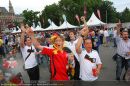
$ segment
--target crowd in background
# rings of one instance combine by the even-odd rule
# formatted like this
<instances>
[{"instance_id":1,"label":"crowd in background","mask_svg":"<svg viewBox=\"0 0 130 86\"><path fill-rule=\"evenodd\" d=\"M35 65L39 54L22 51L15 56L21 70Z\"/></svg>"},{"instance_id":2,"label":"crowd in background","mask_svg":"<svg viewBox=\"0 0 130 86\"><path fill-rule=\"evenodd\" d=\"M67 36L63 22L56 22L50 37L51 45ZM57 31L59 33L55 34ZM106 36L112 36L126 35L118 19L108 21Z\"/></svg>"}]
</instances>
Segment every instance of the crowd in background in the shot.
<instances>
[{"instance_id":1,"label":"crowd in background","mask_svg":"<svg viewBox=\"0 0 130 86\"><path fill-rule=\"evenodd\" d=\"M119 33L118 34L119 27L115 27L114 29L105 28L101 27L92 27L90 28L86 38L83 34L82 36L82 29L73 29L75 30L69 29L60 31L56 31L38 32L34 32L34 36L37 40L40 45L52 48L52 49L56 48L54 45L55 42L53 44L52 40L52 36L57 36L57 34L60 34L59 38L61 36L65 39L64 43L64 47L66 47L68 48L63 50L70 53L73 53L74 57L73 60L75 61L70 61L70 63L67 69L68 78L64 78L64 77L53 74L55 73L53 69L53 71L51 76L51 80L83 80L92 81L96 80L98 76L91 76L90 72L84 78L85 73L84 71L91 71L89 68L91 69L93 68L87 65L89 65L95 63L97 67L98 64L102 64L100 58L98 54L99 52L102 53L99 51L99 47L102 45L105 47L110 47L110 46L110 43L113 42L113 46L111 46L112 47L119 48L119 42L117 42L117 38L119 34L121 38L122 36L121 32ZM3 60L1 59L6 58L6 56L9 52L9 51L15 47L15 50L16 48L18 52L24 52L21 49L21 43L20 39L22 32L18 34L8 34L0 33L0 60ZM37 60L36 65L40 64L42 62L42 58L47 56L49 61L50 59L50 67L52 67L52 60L53 56L44 51L44 48L40 50L35 46L33 46L33 49L36 49L36 52L40 52L36 54L36 62ZM129 52L128 55L128 59L126 60L122 57L125 57L121 55L121 58L123 58L123 61L121 59L119 64L117 60L116 80L121 80L120 76L121 76L122 67L120 68L119 66L127 66L126 71L127 71L130 66L129 65L129 61L127 60L130 60L129 56ZM82 52L86 52L87 50L84 51L85 47L86 48L84 44L83 43L86 43L87 48L88 47L87 43L89 43L89 40L90 38L91 39L90 44L92 43L92 51L91 53L86 53L84 54L89 56L85 57L87 56L84 57L92 63L88 64L85 64L84 66L84 59L78 59L83 57ZM95 59L90 59L94 57L94 54L98 59L98 61L92 61ZM30 77L30 80L35 80L35 77L31 77L33 75L29 75ZM25 65L25 69L27 69L28 73L29 74L31 74L27 67ZM24 37L27 38L27 35L29 34L24 33ZM81 43L81 44L78 48L77 52L76 48L77 46ZM80 38L81 36L82 40L88 39L88 40L80 42L82 41L81 40ZM32 44L36 41L33 41L32 39L34 38L30 38L30 40L32 40ZM84 68L86 67L88 68L87 70L83 70L82 68ZM41 53L42 51L42 54L46 54L48 55L41 55ZM27 42L29 39L23 41L26 42ZM48 48L46 50L45 50L50 52ZM64 69L58 69L58 71L62 70ZM39 74L37 80L39 80L39 76L40 76ZM79 49L81 48L83 50L81 51ZM120 56L120 52L116 52L119 54ZM25 45L26 47L26 43L25 44L23 47L23 49ZM39 68L37 72L38 74L39 70ZM81 53L78 52L79 50ZM123 50L121 53L124 52ZM55 75L56 77L52 76ZM78 45L76 46L75 48L75 45ZM52 57L52 58L48 58L50 57ZM68 65L68 63L65 64ZM51 68L50 71L52 71ZM36 70L35 73L36 75ZM128 49L127 51L129 51ZM25 53L21 53L23 54ZM124 63L128 63L126 64ZM54 69L56 68L52 68ZM84 75L82 75L83 73ZM127 46L127 43L126 44ZM91 54L92 53L92 56ZM79 57L80 56L82 57ZM25 58L24 59L25 61ZM101 70L101 67L100 68Z\"/></svg>"}]
</instances>

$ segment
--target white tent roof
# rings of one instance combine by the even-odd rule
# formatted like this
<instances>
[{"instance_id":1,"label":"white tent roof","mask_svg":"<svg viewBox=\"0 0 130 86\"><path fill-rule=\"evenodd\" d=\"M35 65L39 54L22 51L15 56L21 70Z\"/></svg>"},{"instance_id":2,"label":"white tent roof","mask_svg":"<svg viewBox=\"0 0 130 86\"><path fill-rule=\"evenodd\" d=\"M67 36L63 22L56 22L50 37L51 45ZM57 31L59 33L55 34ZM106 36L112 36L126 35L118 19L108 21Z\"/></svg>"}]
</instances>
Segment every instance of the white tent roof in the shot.
<instances>
[{"instance_id":1,"label":"white tent roof","mask_svg":"<svg viewBox=\"0 0 130 86\"><path fill-rule=\"evenodd\" d=\"M78 26L71 25L71 24L66 21L64 21L62 25L57 28L57 30L61 29L72 28L77 28Z\"/></svg>"},{"instance_id":2,"label":"white tent roof","mask_svg":"<svg viewBox=\"0 0 130 86\"><path fill-rule=\"evenodd\" d=\"M42 31L44 29L39 26L39 25L32 31Z\"/></svg>"},{"instance_id":3,"label":"white tent roof","mask_svg":"<svg viewBox=\"0 0 130 86\"><path fill-rule=\"evenodd\" d=\"M55 22L51 22L51 25L48 27L42 30L43 31L50 30L54 30L58 28L58 26L53 23Z\"/></svg>"},{"instance_id":4,"label":"white tent roof","mask_svg":"<svg viewBox=\"0 0 130 86\"><path fill-rule=\"evenodd\" d=\"M22 30L18 27L17 26L18 30L16 32L16 26L13 31L10 33L20 33L21 31Z\"/></svg>"},{"instance_id":5,"label":"white tent roof","mask_svg":"<svg viewBox=\"0 0 130 86\"><path fill-rule=\"evenodd\" d=\"M96 17L94 13L93 12L90 18L87 23L88 26L98 26L106 24L106 23L103 22Z\"/></svg>"}]
</instances>

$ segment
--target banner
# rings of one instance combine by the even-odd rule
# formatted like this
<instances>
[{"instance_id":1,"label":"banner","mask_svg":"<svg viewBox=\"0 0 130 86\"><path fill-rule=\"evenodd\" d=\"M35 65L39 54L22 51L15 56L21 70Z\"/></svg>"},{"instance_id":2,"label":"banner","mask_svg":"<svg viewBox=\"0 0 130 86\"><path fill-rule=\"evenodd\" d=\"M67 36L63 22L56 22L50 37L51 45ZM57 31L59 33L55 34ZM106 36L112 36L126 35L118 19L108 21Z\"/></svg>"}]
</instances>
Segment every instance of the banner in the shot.
<instances>
[{"instance_id":1,"label":"banner","mask_svg":"<svg viewBox=\"0 0 130 86\"><path fill-rule=\"evenodd\" d=\"M79 24L80 24L80 19L78 15L76 14L75 16Z\"/></svg>"},{"instance_id":2,"label":"banner","mask_svg":"<svg viewBox=\"0 0 130 86\"><path fill-rule=\"evenodd\" d=\"M84 1L84 14L85 20L87 17L87 12L86 3Z\"/></svg>"}]
</instances>

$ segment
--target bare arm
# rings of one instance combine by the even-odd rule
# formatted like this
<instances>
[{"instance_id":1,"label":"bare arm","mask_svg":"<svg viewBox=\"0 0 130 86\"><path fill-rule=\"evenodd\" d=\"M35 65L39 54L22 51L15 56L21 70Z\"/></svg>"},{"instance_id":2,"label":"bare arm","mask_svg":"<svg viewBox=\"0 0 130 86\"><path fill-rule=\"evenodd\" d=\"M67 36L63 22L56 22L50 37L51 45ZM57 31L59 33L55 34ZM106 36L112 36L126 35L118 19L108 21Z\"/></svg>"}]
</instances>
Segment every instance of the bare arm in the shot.
<instances>
[{"instance_id":1,"label":"bare arm","mask_svg":"<svg viewBox=\"0 0 130 86\"><path fill-rule=\"evenodd\" d=\"M79 54L81 54L82 50L81 47L83 42L83 38L81 37L79 37L75 47L76 48L76 52Z\"/></svg>"},{"instance_id":2,"label":"bare arm","mask_svg":"<svg viewBox=\"0 0 130 86\"><path fill-rule=\"evenodd\" d=\"M34 36L31 36L32 41L35 47L41 50L43 50L44 46L41 46L40 44Z\"/></svg>"},{"instance_id":3,"label":"bare arm","mask_svg":"<svg viewBox=\"0 0 130 86\"><path fill-rule=\"evenodd\" d=\"M102 64L98 64L97 67L97 72L98 76L100 73L101 67L102 69Z\"/></svg>"},{"instance_id":4,"label":"bare arm","mask_svg":"<svg viewBox=\"0 0 130 86\"><path fill-rule=\"evenodd\" d=\"M24 43L24 37L26 30L27 29L25 29L23 24L20 25L21 30L21 34L20 41L20 46L23 48L25 44Z\"/></svg>"},{"instance_id":5,"label":"bare arm","mask_svg":"<svg viewBox=\"0 0 130 86\"><path fill-rule=\"evenodd\" d=\"M117 23L117 34L119 37L120 33L120 28Z\"/></svg>"},{"instance_id":6,"label":"bare arm","mask_svg":"<svg viewBox=\"0 0 130 86\"><path fill-rule=\"evenodd\" d=\"M27 29L27 34L31 37L32 41L32 42L36 48L41 49L39 50L43 50L44 46L41 46L40 44L34 36L34 34L33 30L29 27Z\"/></svg>"},{"instance_id":7,"label":"bare arm","mask_svg":"<svg viewBox=\"0 0 130 86\"><path fill-rule=\"evenodd\" d=\"M120 22L118 23L117 23L116 27L117 25L117 35L121 35L120 34L121 22Z\"/></svg>"},{"instance_id":8,"label":"bare arm","mask_svg":"<svg viewBox=\"0 0 130 86\"><path fill-rule=\"evenodd\" d=\"M21 33L20 42L20 46L23 48L25 44L24 43L24 37L25 33L23 32Z\"/></svg>"},{"instance_id":9,"label":"bare arm","mask_svg":"<svg viewBox=\"0 0 130 86\"><path fill-rule=\"evenodd\" d=\"M80 31L80 35L81 35L78 40L76 44L76 51L79 55L82 51L81 47L83 42L83 37L81 36L87 36L89 31L89 30L84 17L81 17L81 19L84 23L84 28Z\"/></svg>"}]
</instances>

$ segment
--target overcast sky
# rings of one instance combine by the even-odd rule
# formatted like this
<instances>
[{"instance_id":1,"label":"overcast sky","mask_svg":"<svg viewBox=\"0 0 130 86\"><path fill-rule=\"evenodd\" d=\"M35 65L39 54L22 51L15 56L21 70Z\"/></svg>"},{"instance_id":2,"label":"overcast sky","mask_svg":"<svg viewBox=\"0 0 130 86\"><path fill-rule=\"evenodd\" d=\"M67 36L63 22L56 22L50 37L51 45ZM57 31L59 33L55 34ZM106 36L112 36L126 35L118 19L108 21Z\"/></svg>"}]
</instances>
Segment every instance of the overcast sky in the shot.
<instances>
[{"instance_id":1,"label":"overcast sky","mask_svg":"<svg viewBox=\"0 0 130 86\"><path fill-rule=\"evenodd\" d=\"M55 3L59 3L57 2L61 0L11 0L12 4L14 8L15 13L17 14L22 13L22 11L27 9L37 11L42 11L40 10L44 9L45 6L48 5ZM113 2L114 2L114 6L117 10L119 12L123 11L126 7L130 8L130 0L109 0ZM0 7L6 7L8 11L9 1L10 0L0 0Z\"/></svg>"}]
</instances>

